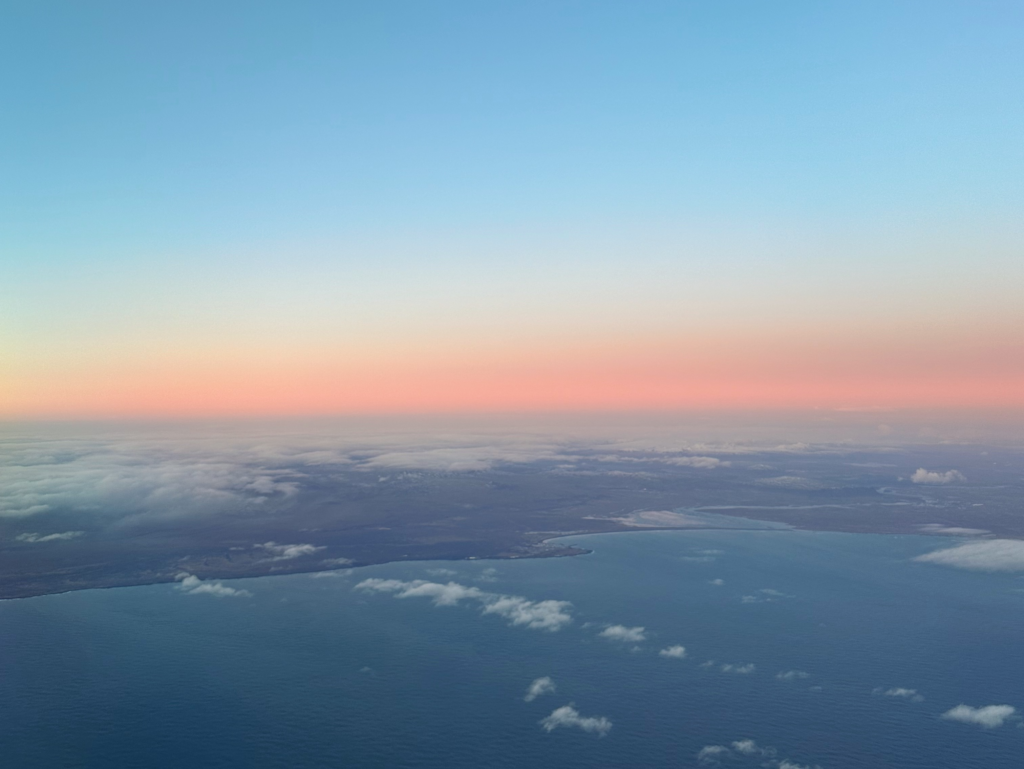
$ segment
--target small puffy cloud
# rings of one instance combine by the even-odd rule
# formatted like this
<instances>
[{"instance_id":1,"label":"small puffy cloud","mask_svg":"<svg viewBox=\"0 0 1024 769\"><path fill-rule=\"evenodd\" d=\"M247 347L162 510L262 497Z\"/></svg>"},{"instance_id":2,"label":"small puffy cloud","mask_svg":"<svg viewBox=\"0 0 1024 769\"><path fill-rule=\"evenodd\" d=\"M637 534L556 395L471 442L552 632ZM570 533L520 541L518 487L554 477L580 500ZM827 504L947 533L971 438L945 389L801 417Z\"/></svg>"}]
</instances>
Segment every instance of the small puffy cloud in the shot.
<instances>
[{"instance_id":1,"label":"small puffy cloud","mask_svg":"<svg viewBox=\"0 0 1024 769\"><path fill-rule=\"evenodd\" d=\"M778 765L778 769L821 769L820 765L814 765L814 766L798 764L787 759L783 759Z\"/></svg>"},{"instance_id":2,"label":"small puffy cloud","mask_svg":"<svg viewBox=\"0 0 1024 769\"><path fill-rule=\"evenodd\" d=\"M556 691L556 686L553 680L549 677L545 676L534 680L528 688L526 693L523 698L525 702L531 702L537 698L546 694L553 693Z\"/></svg>"},{"instance_id":3,"label":"small puffy cloud","mask_svg":"<svg viewBox=\"0 0 1024 769\"><path fill-rule=\"evenodd\" d=\"M254 546L264 550L272 556L269 560L276 561L289 560L312 554L321 550L325 549L325 546L315 546L311 544L296 544L280 545L272 541Z\"/></svg>"},{"instance_id":4,"label":"small puffy cloud","mask_svg":"<svg viewBox=\"0 0 1024 769\"><path fill-rule=\"evenodd\" d=\"M723 672L739 674L749 674L755 671L756 667L753 663L741 664L733 664L728 663L720 665L720 670Z\"/></svg>"},{"instance_id":5,"label":"small puffy cloud","mask_svg":"<svg viewBox=\"0 0 1024 769\"><path fill-rule=\"evenodd\" d=\"M556 632L572 622L571 602L554 600L531 601L519 596L497 596L486 604L483 610L483 614L497 614L508 619L512 626L523 626L532 629Z\"/></svg>"},{"instance_id":6,"label":"small puffy cloud","mask_svg":"<svg viewBox=\"0 0 1024 769\"><path fill-rule=\"evenodd\" d=\"M686 658L686 650L684 646L680 645L673 645L659 650L659 656L668 658L681 659Z\"/></svg>"},{"instance_id":7,"label":"small puffy cloud","mask_svg":"<svg viewBox=\"0 0 1024 769\"><path fill-rule=\"evenodd\" d=\"M633 627L628 627L621 625L613 625L606 628L598 634L601 637L614 641L638 643L646 640L645 628L641 626Z\"/></svg>"},{"instance_id":8,"label":"small puffy cloud","mask_svg":"<svg viewBox=\"0 0 1024 769\"><path fill-rule=\"evenodd\" d=\"M731 742L731 747L736 753L747 756L770 756L775 754L775 749L770 747L761 747L753 740L747 739Z\"/></svg>"},{"instance_id":9,"label":"small puffy cloud","mask_svg":"<svg viewBox=\"0 0 1024 769\"><path fill-rule=\"evenodd\" d=\"M992 705L975 708L964 704L960 704L942 714L940 718L976 725L989 729L1002 726L1007 719L1015 715L1017 709L1008 705Z\"/></svg>"},{"instance_id":10,"label":"small puffy cloud","mask_svg":"<svg viewBox=\"0 0 1024 769\"><path fill-rule=\"evenodd\" d=\"M64 541L74 539L84 535L85 531L68 531L64 532L44 535L33 532L28 532L20 534L15 537L16 541L31 543L42 543L54 541Z\"/></svg>"},{"instance_id":11,"label":"small puffy cloud","mask_svg":"<svg viewBox=\"0 0 1024 769\"><path fill-rule=\"evenodd\" d=\"M717 586L722 586L725 584L724 580L720 578L717 578L709 581L709 584Z\"/></svg>"},{"instance_id":12,"label":"small puffy cloud","mask_svg":"<svg viewBox=\"0 0 1024 769\"><path fill-rule=\"evenodd\" d=\"M923 468L918 468L913 474L910 479L913 483L921 484L940 485L966 481L965 475L956 470L951 470L944 472L935 472L929 471Z\"/></svg>"},{"instance_id":13,"label":"small puffy cloud","mask_svg":"<svg viewBox=\"0 0 1024 769\"><path fill-rule=\"evenodd\" d=\"M924 701L924 697L918 693L916 689L900 687L895 687L884 690L880 688L875 690L875 692L887 697L902 698L910 700L914 702L919 702Z\"/></svg>"},{"instance_id":14,"label":"small puffy cloud","mask_svg":"<svg viewBox=\"0 0 1024 769\"><path fill-rule=\"evenodd\" d=\"M175 577L179 582L178 588L187 594L194 595L211 595L219 598L230 597L251 597L252 593L246 590L233 588L224 585L220 582L210 582L201 580L193 574L181 573Z\"/></svg>"},{"instance_id":15,"label":"small puffy cloud","mask_svg":"<svg viewBox=\"0 0 1024 769\"><path fill-rule=\"evenodd\" d=\"M923 533L930 534L950 536L984 536L992 533L988 530L973 528L950 526L941 524L923 524L918 527Z\"/></svg>"},{"instance_id":16,"label":"small puffy cloud","mask_svg":"<svg viewBox=\"0 0 1024 769\"><path fill-rule=\"evenodd\" d=\"M560 727L576 727L586 732L595 733L602 737L606 735L612 726L612 722L604 717L584 717L575 709L574 703L555 709L549 716L539 721L542 727L546 732L551 732Z\"/></svg>"},{"instance_id":17,"label":"small puffy cloud","mask_svg":"<svg viewBox=\"0 0 1024 769\"><path fill-rule=\"evenodd\" d=\"M464 600L474 600L481 603L481 614L495 614L506 618L511 626L523 626L531 629L555 632L572 622L571 602L552 600L532 601L520 596L502 595L483 591L478 588L451 582L444 584L420 580L407 581L388 579L371 578L358 583L353 589L369 592L392 593L398 598L428 597L437 606L453 606Z\"/></svg>"},{"instance_id":18,"label":"small puffy cloud","mask_svg":"<svg viewBox=\"0 0 1024 769\"><path fill-rule=\"evenodd\" d=\"M934 551L917 557L915 561L942 565L969 570L988 571L1017 571L1024 570L1024 540L993 539L965 543L951 548Z\"/></svg>"},{"instance_id":19,"label":"small puffy cloud","mask_svg":"<svg viewBox=\"0 0 1024 769\"><path fill-rule=\"evenodd\" d=\"M776 674L775 678L779 680L788 681L801 679L805 679L809 677L809 673L798 670L790 670L788 671L783 671Z\"/></svg>"},{"instance_id":20,"label":"small puffy cloud","mask_svg":"<svg viewBox=\"0 0 1024 769\"><path fill-rule=\"evenodd\" d=\"M443 568L431 568L426 570L428 574L437 577L451 577L458 576L458 572L451 569Z\"/></svg>"},{"instance_id":21,"label":"small puffy cloud","mask_svg":"<svg viewBox=\"0 0 1024 769\"><path fill-rule=\"evenodd\" d=\"M706 745L697 753L697 758L700 763L707 764L717 763L731 754L730 750L726 747L721 745Z\"/></svg>"}]
</instances>

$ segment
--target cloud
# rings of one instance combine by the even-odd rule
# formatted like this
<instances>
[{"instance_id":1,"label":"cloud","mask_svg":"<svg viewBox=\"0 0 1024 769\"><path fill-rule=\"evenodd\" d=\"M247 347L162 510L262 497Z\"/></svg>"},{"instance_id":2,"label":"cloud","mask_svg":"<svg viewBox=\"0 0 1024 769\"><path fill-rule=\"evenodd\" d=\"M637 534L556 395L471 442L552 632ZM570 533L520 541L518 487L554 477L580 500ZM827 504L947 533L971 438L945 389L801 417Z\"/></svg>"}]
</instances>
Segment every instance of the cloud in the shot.
<instances>
[{"instance_id":1,"label":"cloud","mask_svg":"<svg viewBox=\"0 0 1024 769\"><path fill-rule=\"evenodd\" d=\"M1009 718L1015 715L1017 709L1008 705L992 705L976 708L961 704L941 714L941 718L980 726L987 729L1000 727Z\"/></svg>"},{"instance_id":2,"label":"cloud","mask_svg":"<svg viewBox=\"0 0 1024 769\"><path fill-rule=\"evenodd\" d=\"M641 626L633 627L628 627L621 625L612 625L601 631L598 635L609 640L623 642L638 643L646 640L645 628Z\"/></svg>"},{"instance_id":3,"label":"cloud","mask_svg":"<svg viewBox=\"0 0 1024 769\"><path fill-rule=\"evenodd\" d=\"M723 758L728 756L732 753L726 746L718 745L706 745L697 753L697 758L699 762L704 764L717 763Z\"/></svg>"},{"instance_id":4,"label":"cloud","mask_svg":"<svg viewBox=\"0 0 1024 769\"><path fill-rule=\"evenodd\" d=\"M753 663L741 664L731 664L727 663L720 666L720 670L724 672L740 674L748 674L755 671L756 667Z\"/></svg>"},{"instance_id":5,"label":"cloud","mask_svg":"<svg viewBox=\"0 0 1024 769\"><path fill-rule=\"evenodd\" d=\"M273 556L266 560L276 561L289 560L312 554L321 550L326 549L325 546L315 546L311 544L300 544L280 545L274 542L267 542L254 546L264 550Z\"/></svg>"},{"instance_id":6,"label":"cloud","mask_svg":"<svg viewBox=\"0 0 1024 769\"><path fill-rule=\"evenodd\" d=\"M943 565L962 569L984 571L1017 571L1024 570L1024 540L993 539L966 543L950 548L935 551L916 557L914 561Z\"/></svg>"},{"instance_id":7,"label":"cloud","mask_svg":"<svg viewBox=\"0 0 1024 769\"><path fill-rule=\"evenodd\" d=\"M910 479L913 483L922 484L940 485L966 481L965 475L956 470L950 470L944 473L929 471L923 468L918 468L913 474Z\"/></svg>"},{"instance_id":8,"label":"cloud","mask_svg":"<svg viewBox=\"0 0 1024 769\"><path fill-rule=\"evenodd\" d=\"M595 733L602 737L606 735L612 727L612 722L604 717L584 717L575 709L574 704L570 703L555 710L548 716L539 722L545 731L551 732L560 727L576 727L586 732Z\"/></svg>"},{"instance_id":9,"label":"cloud","mask_svg":"<svg viewBox=\"0 0 1024 769\"><path fill-rule=\"evenodd\" d=\"M778 769L821 769L820 765L814 765L814 766L798 764L787 759L783 759L778 765Z\"/></svg>"},{"instance_id":10,"label":"cloud","mask_svg":"<svg viewBox=\"0 0 1024 769\"><path fill-rule=\"evenodd\" d=\"M724 580L720 578L717 578L709 581L709 584L717 586L721 586L725 584Z\"/></svg>"},{"instance_id":11,"label":"cloud","mask_svg":"<svg viewBox=\"0 0 1024 769\"><path fill-rule=\"evenodd\" d=\"M776 674L775 678L779 680L790 681L800 679L805 679L809 677L809 673L798 670L790 670L788 671L780 672Z\"/></svg>"},{"instance_id":12,"label":"cloud","mask_svg":"<svg viewBox=\"0 0 1024 769\"><path fill-rule=\"evenodd\" d=\"M916 689L905 688L901 687L895 687L884 690L880 687L874 690L874 693L889 697L902 698L910 700L914 702L920 702L924 701L924 697L919 694Z\"/></svg>"},{"instance_id":13,"label":"cloud","mask_svg":"<svg viewBox=\"0 0 1024 769\"><path fill-rule=\"evenodd\" d=\"M730 466L731 462L723 461L713 457L703 456L688 456L682 457L668 458L661 460L666 464L704 469L712 469L722 467Z\"/></svg>"},{"instance_id":14,"label":"cloud","mask_svg":"<svg viewBox=\"0 0 1024 769\"><path fill-rule=\"evenodd\" d=\"M519 596L497 596L486 604L483 610L483 614L498 614L507 618L512 626L523 626L533 629L555 632L573 621L570 612L571 602L553 600L531 601Z\"/></svg>"},{"instance_id":15,"label":"cloud","mask_svg":"<svg viewBox=\"0 0 1024 769\"><path fill-rule=\"evenodd\" d=\"M440 577L453 577L458 576L458 572L451 569L443 568L431 568L426 570L431 576Z\"/></svg>"},{"instance_id":16,"label":"cloud","mask_svg":"<svg viewBox=\"0 0 1024 769\"><path fill-rule=\"evenodd\" d=\"M553 693L556 691L556 686L551 678L545 676L534 680L529 686L523 699L527 702L531 702L537 698L546 694Z\"/></svg>"},{"instance_id":17,"label":"cloud","mask_svg":"<svg viewBox=\"0 0 1024 769\"><path fill-rule=\"evenodd\" d=\"M520 596L505 595L486 592L474 587L452 582L444 584L421 580L405 581L390 579L370 578L359 583L352 589L370 592L392 593L397 598L427 597L437 606L453 606L464 600L473 600L481 604L481 614L495 614L506 618L511 626L522 626L531 629L555 632L572 622L571 602L552 600L532 601Z\"/></svg>"},{"instance_id":18,"label":"cloud","mask_svg":"<svg viewBox=\"0 0 1024 769\"><path fill-rule=\"evenodd\" d=\"M686 650L684 646L680 645L674 645L662 649L658 652L660 656L668 658L682 659L686 657Z\"/></svg>"},{"instance_id":19,"label":"cloud","mask_svg":"<svg viewBox=\"0 0 1024 769\"><path fill-rule=\"evenodd\" d=\"M761 747L753 740L747 739L731 742L732 749L739 754L747 756L769 756L775 754L775 749L770 747Z\"/></svg>"},{"instance_id":20,"label":"cloud","mask_svg":"<svg viewBox=\"0 0 1024 769\"><path fill-rule=\"evenodd\" d=\"M16 541L31 543L43 543L53 541L64 541L73 539L84 535L85 531L67 531L65 532L43 535L33 532L28 532L20 534L15 537Z\"/></svg>"},{"instance_id":21,"label":"cloud","mask_svg":"<svg viewBox=\"0 0 1024 769\"><path fill-rule=\"evenodd\" d=\"M193 575L186 573L180 573L174 578L179 581L178 588L189 595L211 595L219 598L230 597L251 597L252 593L247 590L228 587L219 582L206 582Z\"/></svg>"},{"instance_id":22,"label":"cloud","mask_svg":"<svg viewBox=\"0 0 1024 769\"><path fill-rule=\"evenodd\" d=\"M923 524L918 527L923 533L930 534L953 536L983 536L992 533L988 530L983 529L948 526L941 524Z\"/></svg>"}]
</instances>

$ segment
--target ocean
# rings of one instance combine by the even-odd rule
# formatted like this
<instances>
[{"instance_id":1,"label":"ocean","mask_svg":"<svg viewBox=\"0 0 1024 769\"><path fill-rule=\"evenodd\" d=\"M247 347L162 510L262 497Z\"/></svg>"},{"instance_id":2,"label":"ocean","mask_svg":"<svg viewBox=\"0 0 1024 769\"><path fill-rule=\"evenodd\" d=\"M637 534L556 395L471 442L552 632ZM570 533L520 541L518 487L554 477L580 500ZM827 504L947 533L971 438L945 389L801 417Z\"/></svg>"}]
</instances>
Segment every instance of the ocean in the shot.
<instances>
[{"instance_id":1,"label":"ocean","mask_svg":"<svg viewBox=\"0 0 1024 769\"><path fill-rule=\"evenodd\" d=\"M455 769L487 767L815 767L826 769L1018 769L1024 762L1024 579L1013 574L963 571L913 559L955 541L937 537L841 534L777 530L699 530L571 536L559 541L594 551L579 557L523 560L395 563L321 575L294 575L187 586L160 585L79 592L0 602L0 765L15 768L420 767ZM961 703L971 709L1007 705L1018 710L954 711Z\"/></svg>"}]
</instances>

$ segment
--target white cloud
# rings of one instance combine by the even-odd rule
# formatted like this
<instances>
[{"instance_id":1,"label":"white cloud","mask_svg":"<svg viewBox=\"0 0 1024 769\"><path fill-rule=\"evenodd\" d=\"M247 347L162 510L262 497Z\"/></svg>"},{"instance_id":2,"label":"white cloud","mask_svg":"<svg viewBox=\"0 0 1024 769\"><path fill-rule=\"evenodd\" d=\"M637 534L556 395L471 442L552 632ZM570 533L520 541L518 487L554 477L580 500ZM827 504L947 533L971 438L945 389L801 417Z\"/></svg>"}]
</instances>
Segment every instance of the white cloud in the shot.
<instances>
[{"instance_id":1,"label":"white cloud","mask_svg":"<svg viewBox=\"0 0 1024 769\"><path fill-rule=\"evenodd\" d=\"M798 764L787 759L783 759L778 765L778 769L821 769L820 765L814 765L814 766Z\"/></svg>"},{"instance_id":2,"label":"white cloud","mask_svg":"<svg viewBox=\"0 0 1024 769\"><path fill-rule=\"evenodd\" d=\"M576 727L586 732L595 733L602 737L608 733L612 726L612 722L604 717L584 717L575 709L574 703L555 709L549 716L539 722L545 731L550 732L560 727Z\"/></svg>"},{"instance_id":3,"label":"white cloud","mask_svg":"<svg viewBox=\"0 0 1024 769\"><path fill-rule=\"evenodd\" d=\"M556 691L556 686L551 678L545 676L534 680L529 686L523 699L527 702L531 702L537 698L546 694L553 693Z\"/></svg>"},{"instance_id":4,"label":"white cloud","mask_svg":"<svg viewBox=\"0 0 1024 769\"><path fill-rule=\"evenodd\" d=\"M689 456L683 457L667 458L662 460L664 463L679 466L685 466L703 469L713 469L719 467L730 466L730 462L707 456Z\"/></svg>"},{"instance_id":5,"label":"white cloud","mask_svg":"<svg viewBox=\"0 0 1024 769\"><path fill-rule=\"evenodd\" d=\"M776 673L775 679L787 681L801 679L805 679L809 677L809 673L798 670L791 670L787 671Z\"/></svg>"},{"instance_id":6,"label":"white cloud","mask_svg":"<svg viewBox=\"0 0 1024 769\"><path fill-rule=\"evenodd\" d=\"M311 544L298 544L280 545L272 541L260 544L254 546L262 549L271 554L272 557L268 559L274 561L289 560L312 554L321 550L326 549L325 546L315 546Z\"/></svg>"},{"instance_id":7,"label":"white cloud","mask_svg":"<svg viewBox=\"0 0 1024 769\"><path fill-rule=\"evenodd\" d=\"M570 602L553 600L531 601L519 596L497 596L488 602L483 609L484 614L496 614L506 617L512 626L523 626L533 629L555 632L572 622Z\"/></svg>"},{"instance_id":8,"label":"white cloud","mask_svg":"<svg viewBox=\"0 0 1024 769\"><path fill-rule=\"evenodd\" d=\"M774 755L776 749L769 747L764 747L758 746L755 740L747 739L731 742L732 749L739 754L747 756L767 756Z\"/></svg>"},{"instance_id":9,"label":"white cloud","mask_svg":"<svg viewBox=\"0 0 1024 769\"><path fill-rule=\"evenodd\" d=\"M994 539L967 543L950 548L939 550L916 557L914 561L939 564L963 569L985 571L1015 571L1024 570L1024 541L1018 540Z\"/></svg>"},{"instance_id":10,"label":"white cloud","mask_svg":"<svg viewBox=\"0 0 1024 769\"><path fill-rule=\"evenodd\" d=\"M727 663L720 666L720 670L724 672L740 674L748 674L755 671L756 667L753 663L741 664L731 664Z\"/></svg>"},{"instance_id":11,"label":"white cloud","mask_svg":"<svg viewBox=\"0 0 1024 769\"><path fill-rule=\"evenodd\" d=\"M621 625L613 625L606 628L597 635L610 640L623 642L638 643L646 640L645 628L641 626L633 627L628 627Z\"/></svg>"},{"instance_id":12,"label":"white cloud","mask_svg":"<svg viewBox=\"0 0 1024 769\"><path fill-rule=\"evenodd\" d=\"M451 569L443 568L431 568L426 570L428 574L437 577L453 577L458 576L458 572Z\"/></svg>"},{"instance_id":13,"label":"white cloud","mask_svg":"<svg viewBox=\"0 0 1024 769\"><path fill-rule=\"evenodd\" d=\"M53 541L64 541L73 539L84 535L85 531L67 531L65 532L43 535L33 532L28 532L20 534L15 537L16 541L31 543L43 543Z\"/></svg>"},{"instance_id":14,"label":"white cloud","mask_svg":"<svg viewBox=\"0 0 1024 769\"><path fill-rule=\"evenodd\" d=\"M709 584L717 586L721 586L725 584L724 580L720 578L716 578L716 579L710 581Z\"/></svg>"},{"instance_id":15,"label":"white cloud","mask_svg":"<svg viewBox=\"0 0 1024 769\"><path fill-rule=\"evenodd\" d=\"M704 764L717 763L723 758L727 756L731 753L727 747L720 745L706 745L697 753L697 758L699 762Z\"/></svg>"},{"instance_id":16,"label":"white cloud","mask_svg":"<svg viewBox=\"0 0 1024 769\"><path fill-rule=\"evenodd\" d=\"M884 696L891 697L908 699L914 702L919 702L924 701L924 697L918 693L916 689L900 687L894 687L883 691L880 689L874 690Z\"/></svg>"},{"instance_id":17,"label":"white cloud","mask_svg":"<svg viewBox=\"0 0 1024 769\"><path fill-rule=\"evenodd\" d=\"M532 601L520 596L504 595L485 592L476 587L462 585L454 582L443 584L421 580L405 581L390 579L371 578L358 583L353 589L371 592L393 593L396 598L427 597L437 606L453 606L466 599L474 600L481 604L481 614L495 614L506 618L511 626L523 626L531 629L555 632L572 622L571 602L552 600Z\"/></svg>"},{"instance_id":18,"label":"white cloud","mask_svg":"<svg viewBox=\"0 0 1024 769\"><path fill-rule=\"evenodd\" d=\"M910 478L913 483L924 484L939 485L966 481L965 476L956 470L950 470L943 473L929 471L923 468L918 468Z\"/></svg>"},{"instance_id":19,"label":"white cloud","mask_svg":"<svg viewBox=\"0 0 1024 769\"><path fill-rule=\"evenodd\" d=\"M220 582L211 582L203 581L193 575L185 573L179 573L175 579L179 581L178 588L189 595L210 595L221 598L226 597L251 597L252 593L246 590L233 588L224 585Z\"/></svg>"},{"instance_id":20,"label":"white cloud","mask_svg":"<svg viewBox=\"0 0 1024 769\"><path fill-rule=\"evenodd\" d=\"M984 728L990 729L1002 726L1005 721L1016 713L1016 709L1008 705L992 705L976 708L961 704L940 715L943 719L978 725Z\"/></svg>"},{"instance_id":21,"label":"white cloud","mask_svg":"<svg viewBox=\"0 0 1024 769\"><path fill-rule=\"evenodd\" d=\"M989 530L972 528L949 526L941 524L923 524L919 526L922 533L951 536L983 536L991 533Z\"/></svg>"},{"instance_id":22,"label":"white cloud","mask_svg":"<svg viewBox=\"0 0 1024 769\"><path fill-rule=\"evenodd\" d=\"M686 650L684 646L680 645L673 645L660 650L659 652L659 656L669 658L682 659L686 657Z\"/></svg>"}]
</instances>

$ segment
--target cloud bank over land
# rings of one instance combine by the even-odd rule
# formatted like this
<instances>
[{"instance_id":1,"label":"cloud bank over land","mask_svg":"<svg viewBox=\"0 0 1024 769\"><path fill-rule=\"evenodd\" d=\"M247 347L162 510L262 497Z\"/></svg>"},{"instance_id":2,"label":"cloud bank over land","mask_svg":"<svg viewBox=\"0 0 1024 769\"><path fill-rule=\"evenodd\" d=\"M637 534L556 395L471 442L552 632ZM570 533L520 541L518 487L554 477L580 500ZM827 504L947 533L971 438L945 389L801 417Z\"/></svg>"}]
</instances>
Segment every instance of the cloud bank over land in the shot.
<instances>
[{"instance_id":1,"label":"cloud bank over land","mask_svg":"<svg viewBox=\"0 0 1024 769\"><path fill-rule=\"evenodd\" d=\"M991 539L987 540L971 542L917 556L914 560L923 563L930 563L968 570L985 571L1024 571L1024 540Z\"/></svg>"},{"instance_id":2,"label":"cloud bank over land","mask_svg":"<svg viewBox=\"0 0 1024 769\"><path fill-rule=\"evenodd\" d=\"M545 676L534 680L528 688L526 693L523 698L525 702L531 702L541 696L556 692L556 686L553 680L549 677Z\"/></svg>"},{"instance_id":3,"label":"cloud bank over land","mask_svg":"<svg viewBox=\"0 0 1024 769\"><path fill-rule=\"evenodd\" d=\"M918 468L913 474L910 479L913 483L919 484L942 485L958 482L965 482L966 478L963 474L956 470L951 470L944 472L935 472L929 471L923 468Z\"/></svg>"},{"instance_id":4,"label":"cloud bank over land","mask_svg":"<svg viewBox=\"0 0 1024 769\"><path fill-rule=\"evenodd\" d=\"M594 733L601 737L605 736L612 727L612 722L605 717L583 717L575 707L573 702L555 710L548 716L539 722L545 731L550 732L562 727L569 728L574 727L590 733Z\"/></svg>"},{"instance_id":5,"label":"cloud bank over land","mask_svg":"<svg viewBox=\"0 0 1024 769\"><path fill-rule=\"evenodd\" d=\"M244 589L231 588L218 581L206 582L191 574L181 573L176 578L179 582L178 588L187 594L194 595L209 595L220 598L233 597L251 597L252 593Z\"/></svg>"},{"instance_id":6,"label":"cloud bank over land","mask_svg":"<svg viewBox=\"0 0 1024 769\"><path fill-rule=\"evenodd\" d=\"M974 708L963 703L941 714L941 718L954 721L981 726L983 728L990 729L1002 726L1006 720L1016 715L1016 708L1008 705L992 705Z\"/></svg>"},{"instance_id":7,"label":"cloud bank over land","mask_svg":"<svg viewBox=\"0 0 1024 769\"><path fill-rule=\"evenodd\" d=\"M557 632L573 621L570 602L553 600L532 601L523 597L485 592L476 587L451 582L444 584L420 580L407 581L388 579L371 578L358 583L353 589L367 592L390 593L396 598L412 598L421 597L431 599L435 606L454 606L465 600L472 600L480 604L482 615L495 614L508 620L509 625L550 632Z\"/></svg>"}]
</instances>

